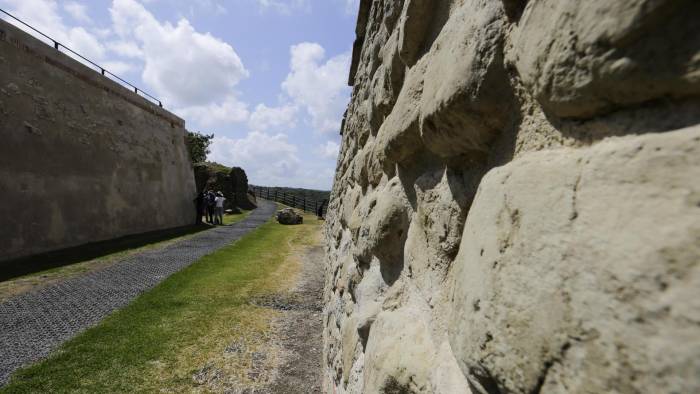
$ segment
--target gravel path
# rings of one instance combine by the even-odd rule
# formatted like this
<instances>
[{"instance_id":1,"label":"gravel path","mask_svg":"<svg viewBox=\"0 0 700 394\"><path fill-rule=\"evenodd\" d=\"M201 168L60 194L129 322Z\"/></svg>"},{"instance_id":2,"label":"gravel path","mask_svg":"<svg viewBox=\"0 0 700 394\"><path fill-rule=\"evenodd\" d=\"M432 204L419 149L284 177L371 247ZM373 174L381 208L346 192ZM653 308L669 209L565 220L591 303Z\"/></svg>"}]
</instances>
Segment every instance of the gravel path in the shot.
<instances>
[{"instance_id":1,"label":"gravel path","mask_svg":"<svg viewBox=\"0 0 700 394\"><path fill-rule=\"evenodd\" d=\"M19 368L42 359L61 344L88 328L95 325L112 312L126 305L140 294L152 288L166 278L206 255L236 240L268 220L275 211L275 204L260 200L259 207L244 220L230 226L221 226L157 250L147 251L127 258L104 269L82 275L11 298L0 304L0 386L6 384L11 374Z\"/></svg>"},{"instance_id":2,"label":"gravel path","mask_svg":"<svg viewBox=\"0 0 700 394\"><path fill-rule=\"evenodd\" d=\"M263 393L308 394L321 393L322 329L323 290L324 284L324 252L322 246L315 246L306 251L303 261L303 267L299 281L282 304L283 316L273 323L274 340L281 348L282 363L276 372L272 381Z\"/></svg>"}]
</instances>

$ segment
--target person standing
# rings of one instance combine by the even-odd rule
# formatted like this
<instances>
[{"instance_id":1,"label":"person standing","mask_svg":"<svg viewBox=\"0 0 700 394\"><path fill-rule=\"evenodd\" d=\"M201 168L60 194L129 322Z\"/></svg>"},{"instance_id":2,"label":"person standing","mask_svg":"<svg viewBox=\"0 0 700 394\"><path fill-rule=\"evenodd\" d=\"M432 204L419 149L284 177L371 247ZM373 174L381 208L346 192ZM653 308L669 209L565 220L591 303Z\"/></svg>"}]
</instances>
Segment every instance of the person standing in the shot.
<instances>
[{"instance_id":1,"label":"person standing","mask_svg":"<svg viewBox=\"0 0 700 394\"><path fill-rule=\"evenodd\" d=\"M215 209L215 201L216 197L213 191L210 189L207 193L206 198L207 220L208 223L212 224L214 223Z\"/></svg>"},{"instance_id":2,"label":"person standing","mask_svg":"<svg viewBox=\"0 0 700 394\"><path fill-rule=\"evenodd\" d=\"M319 220L325 219L324 218L324 214L323 216L324 210L324 206L327 204L328 200L323 200L317 210L317 216Z\"/></svg>"},{"instance_id":3,"label":"person standing","mask_svg":"<svg viewBox=\"0 0 700 394\"><path fill-rule=\"evenodd\" d=\"M224 203L226 199L223 195L223 193L219 191L215 200L216 208L216 210L215 225L217 221L219 223L218 224L222 225L223 223Z\"/></svg>"},{"instance_id":4,"label":"person standing","mask_svg":"<svg viewBox=\"0 0 700 394\"><path fill-rule=\"evenodd\" d=\"M205 207L205 192L203 191L199 193L198 193L194 201L195 202L196 210L196 223L197 225L202 224L202 216L204 215Z\"/></svg>"}]
</instances>

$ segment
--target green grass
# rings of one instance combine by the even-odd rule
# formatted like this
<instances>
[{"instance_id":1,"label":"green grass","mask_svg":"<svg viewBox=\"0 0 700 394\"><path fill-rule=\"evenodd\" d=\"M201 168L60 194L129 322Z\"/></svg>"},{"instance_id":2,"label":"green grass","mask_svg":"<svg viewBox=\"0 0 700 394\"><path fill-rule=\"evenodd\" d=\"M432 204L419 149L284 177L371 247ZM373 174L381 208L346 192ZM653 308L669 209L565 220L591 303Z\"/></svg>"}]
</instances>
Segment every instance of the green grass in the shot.
<instances>
[{"instance_id":1,"label":"green grass","mask_svg":"<svg viewBox=\"0 0 700 394\"><path fill-rule=\"evenodd\" d=\"M236 214L228 214L224 215L223 220L224 225L230 225L238 222L246 218L252 211L243 211L242 213Z\"/></svg>"},{"instance_id":2,"label":"green grass","mask_svg":"<svg viewBox=\"0 0 700 394\"><path fill-rule=\"evenodd\" d=\"M242 335L242 327L267 327L264 322L269 320L267 312L248 303L252 297L274 290L280 280L273 274L285 269L282 263L290 256L295 245L311 244L319 227L315 219L307 217L303 226L283 226L270 221L238 241L211 254L172 276L122 309L112 314L96 327L88 330L65 344L49 358L14 374L10 383L0 389L0 393L69 392L93 393L98 392L187 392L200 389L192 376L207 363L214 362L225 370L226 361L221 356L226 345Z\"/></svg>"}]
</instances>

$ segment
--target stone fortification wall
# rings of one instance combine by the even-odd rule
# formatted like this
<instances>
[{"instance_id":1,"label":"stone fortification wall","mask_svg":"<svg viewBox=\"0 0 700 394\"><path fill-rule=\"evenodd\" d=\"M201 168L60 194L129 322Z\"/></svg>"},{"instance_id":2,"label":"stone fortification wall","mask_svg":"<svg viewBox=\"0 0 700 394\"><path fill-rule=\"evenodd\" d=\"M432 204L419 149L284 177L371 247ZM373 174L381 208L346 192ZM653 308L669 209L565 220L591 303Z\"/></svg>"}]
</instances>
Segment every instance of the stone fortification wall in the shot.
<instances>
[{"instance_id":1,"label":"stone fortification wall","mask_svg":"<svg viewBox=\"0 0 700 394\"><path fill-rule=\"evenodd\" d=\"M194 180L184 141L184 121L5 22L0 20L0 207L0 261L111 238L194 223Z\"/></svg>"},{"instance_id":2,"label":"stone fortification wall","mask_svg":"<svg viewBox=\"0 0 700 394\"><path fill-rule=\"evenodd\" d=\"M350 80L354 88L342 129L343 139L326 227L327 255L324 322L324 385L329 393L421 392L458 393L683 393L700 391L700 127L700 2L691 0L442 0L361 0Z\"/></svg>"}]
</instances>

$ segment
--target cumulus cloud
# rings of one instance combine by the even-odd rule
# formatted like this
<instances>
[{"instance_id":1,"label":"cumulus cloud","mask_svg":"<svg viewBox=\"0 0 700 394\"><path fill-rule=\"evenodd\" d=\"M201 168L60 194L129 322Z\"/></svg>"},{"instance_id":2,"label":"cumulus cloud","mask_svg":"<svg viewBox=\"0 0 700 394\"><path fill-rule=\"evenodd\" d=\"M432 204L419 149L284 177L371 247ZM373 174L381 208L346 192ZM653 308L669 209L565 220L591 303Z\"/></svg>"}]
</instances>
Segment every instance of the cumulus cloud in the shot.
<instances>
[{"instance_id":1,"label":"cumulus cloud","mask_svg":"<svg viewBox=\"0 0 700 394\"><path fill-rule=\"evenodd\" d=\"M63 4L64 10L75 20L79 22L88 23L92 23L91 19L88 15L86 5L82 4L75 1L70 1Z\"/></svg>"},{"instance_id":2,"label":"cumulus cloud","mask_svg":"<svg viewBox=\"0 0 700 394\"><path fill-rule=\"evenodd\" d=\"M297 108L291 105L284 105L277 107L269 107L264 104L258 104L249 119L249 125L251 129L264 131L262 130L276 129L281 127L292 128L296 126L296 118Z\"/></svg>"},{"instance_id":3,"label":"cumulus cloud","mask_svg":"<svg viewBox=\"0 0 700 394\"><path fill-rule=\"evenodd\" d=\"M289 142L286 134L269 134L258 131L252 131L243 138L239 139L218 136L214 138L209 159L230 166L240 166L245 169L251 183L269 185L287 184L299 174L300 160L297 154L297 147Z\"/></svg>"},{"instance_id":4,"label":"cumulus cloud","mask_svg":"<svg viewBox=\"0 0 700 394\"><path fill-rule=\"evenodd\" d=\"M122 75L128 72L134 71L138 68L133 64L117 60L108 60L101 63L102 67L118 75Z\"/></svg>"},{"instance_id":5,"label":"cumulus cloud","mask_svg":"<svg viewBox=\"0 0 700 394\"><path fill-rule=\"evenodd\" d=\"M94 36L82 27L67 27L60 15L57 3L53 0L4 0L3 5L8 8L10 12L19 18L28 22L33 26L63 44L91 59L99 61L103 59L105 54L105 48ZM7 20L13 24L35 36L37 35L23 25L14 22L12 19ZM39 36L38 38L53 46L53 43Z\"/></svg>"},{"instance_id":6,"label":"cumulus cloud","mask_svg":"<svg viewBox=\"0 0 700 394\"><path fill-rule=\"evenodd\" d=\"M339 151L339 144L333 141L329 141L320 146L319 149L320 156L325 159L334 159L338 157Z\"/></svg>"},{"instance_id":7,"label":"cumulus cloud","mask_svg":"<svg viewBox=\"0 0 700 394\"><path fill-rule=\"evenodd\" d=\"M187 19L182 18L174 25L168 22L161 23L139 3L134 0L114 0L110 9L114 29L123 41L136 43L143 55L144 64L142 79L165 101L175 108L176 112L192 117L199 124L213 124L220 122L243 121L247 116L245 105L236 98L235 88L241 79L248 77L249 73L238 55L232 46L208 33L201 33L195 30ZM118 48L124 50L126 45Z\"/></svg>"},{"instance_id":8,"label":"cumulus cloud","mask_svg":"<svg viewBox=\"0 0 700 394\"><path fill-rule=\"evenodd\" d=\"M350 90L346 83L350 60L349 52L331 58L325 61L325 49L317 43L306 42L290 47L291 59L290 66L291 70L281 87L296 105L305 109L311 118L313 127L320 132L331 132L339 130L343 112L346 106Z\"/></svg>"},{"instance_id":9,"label":"cumulus cloud","mask_svg":"<svg viewBox=\"0 0 700 394\"><path fill-rule=\"evenodd\" d=\"M240 101L235 95L231 95L220 102L210 103L185 107L178 110L178 114L188 120L192 119L196 121L196 125L207 128L223 124L245 122L249 116L249 112L247 108L247 103Z\"/></svg>"},{"instance_id":10,"label":"cumulus cloud","mask_svg":"<svg viewBox=\"0 0 700 394\"><path fill-rule=\"evenodd\" d=\"M143 52L139 45L132 41L116 40L118 41L113 41L106 44L107 48L114 53L124 57L141 59L145 56Z\"/></svg>"}]
</instances>

